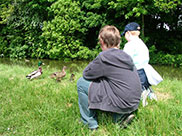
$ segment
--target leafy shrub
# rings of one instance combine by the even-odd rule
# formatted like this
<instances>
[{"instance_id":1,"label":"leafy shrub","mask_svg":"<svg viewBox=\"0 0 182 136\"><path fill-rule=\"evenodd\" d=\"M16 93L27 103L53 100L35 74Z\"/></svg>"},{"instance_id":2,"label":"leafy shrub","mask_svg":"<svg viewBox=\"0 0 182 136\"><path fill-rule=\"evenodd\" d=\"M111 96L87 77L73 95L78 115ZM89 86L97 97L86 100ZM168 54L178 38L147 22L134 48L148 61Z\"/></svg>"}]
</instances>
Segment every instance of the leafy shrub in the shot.
<instances>
[{"instance_id":1,"label":"leafy shrub","mask_svg":"<svg viewBox=\"0 0 182 136\"><path fill-rule=\"evenodd\" d=\"M83 42L84 34L87 30L86 28L82 27L83 17L83 13L79 7L79 3L71 0L59 0L57 1L51 5L50 10L50 11L54 13L54 17L51 21L45 22L44 23L42 36L45 38L46 46L45 48L46 52L45 52L48 56L48 57L52 59L65 58L69 58L73 59L77 58L82 59L80 58L85 59L89 58L92 53L88 48L84 47L83 46Z\"/></svg>"},{"instance_id":2,"label":"leafy shrub","mask_svg":"<svg viewBox=\"0 0 182 136\"><path fill-rule=\"evenodd\" d=\"M182 66L182 55L180 54L175 55L167 54L166 54L162 52L156 52L156 49L154 45L149 48L150 54L150 63L153 64L166 65L170 65L176 67L178 67Z\"/></svg>"},{"instance_id":3,"label":"leafy shrub","mask_svg":"<svg viewBox=\"0 0 182 136\"><path fill-rule=\"evenodd\" d=\"M0 35L0 44L1 42L0 49L0 54L6 54L4 55L8 54L7 51L8 53L7 42L4 38L5 37L1 37Z\"/></svg>"}]
</instances>

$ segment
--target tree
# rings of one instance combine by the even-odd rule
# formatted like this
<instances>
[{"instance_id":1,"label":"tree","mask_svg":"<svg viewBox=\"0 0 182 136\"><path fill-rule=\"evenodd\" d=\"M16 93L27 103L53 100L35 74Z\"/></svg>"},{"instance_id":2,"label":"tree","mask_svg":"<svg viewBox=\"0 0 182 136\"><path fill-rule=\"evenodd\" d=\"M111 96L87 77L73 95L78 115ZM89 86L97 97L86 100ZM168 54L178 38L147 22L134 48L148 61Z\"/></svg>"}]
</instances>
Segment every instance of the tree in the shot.
<instances>
[{"instance_id":1,"label":"tree","mask_svg":"<svg viewBox=\"0 0 182 136\"><path fill-rule=\"evenodd\" d=\"M45 39L46 47L42 46L43 50L40 49L40 51L45 51L45 54L47 54L49 58L53 59L66 58L73 58L71 59L78 58L88 58L91 54L88 48L84 47L83 48L83 43L84 35L87 30L87 28L83 27L85 22L83 23L84 19L84 15L80 8L79 3L71 0L59 0L54 3L51 6L49 10L54 15L52 20L47 22L44 22L43 29L42 37L46 38Z\"/></svg>"},{"instance_id":2,"label":"tree","mask_svg":"<svg viewBox=\"0 0 182 136\"><path fill-rule=\"evenodd\" d=\"M38 57L36 50L39 43L40 42L39 35L41 35L41 30L43 22L43 21L47 19L48 15L47 8L50 4L47 0L38 0L40 1L34 0L31 1L27 0L16 0L12 2L3 1L5 2L0 6L4 7L4 9L1 13L1 17L3 25L2 32L0 36L0 40L6 45L6 49L5 55L11 57L15 57L19 58L24 57ZM8 10L6 10L6 7L12 7Z\"/></svg>"}]
</instances>

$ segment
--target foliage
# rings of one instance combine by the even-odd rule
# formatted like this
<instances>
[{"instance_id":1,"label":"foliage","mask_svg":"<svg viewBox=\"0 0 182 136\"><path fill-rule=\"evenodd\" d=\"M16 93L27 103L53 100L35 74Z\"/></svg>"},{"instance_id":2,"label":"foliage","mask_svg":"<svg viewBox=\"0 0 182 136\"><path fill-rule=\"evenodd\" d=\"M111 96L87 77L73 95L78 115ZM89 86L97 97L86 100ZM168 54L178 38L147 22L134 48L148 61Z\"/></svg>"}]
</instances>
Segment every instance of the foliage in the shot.
<instances>
[{"instance_id":1,"label":"foliage","mask_svg":"<svg viewBox=\"0 0 182 136\"><path fill-rule=\"evenodd\" d=\"M126 1L122 0L118 0L115 2L113 1L109 2L110 8L117 9L115 10L120 11L122 12L117 12L117 16L123 16L124 14L125 18L125 19L129 19L131 17L136 16L134 17L138 17L142 14L144 15L148 13L147 8L146 10L145 1L143 0L139 0L135 1L131 0ZM121 9L125 9L126 10L121 10Z\"/></svg>"},{"instance_id":2,"label":"foliage","mask_svg":"<svg viewBox=\"0 0 182 136\"><path fill-rule=\"evenodd\" d=\"M141 37L146 40L146 44L150 47L155 44L156 52L162 52L163 56L167 54L175 55L176 54L182 54L182 44L181 40L182 36L182 4L180 0L134 0L136 1L130 0L127 1L123 0L68 0L30 0L1 0L0 3L0 54L4 54L5 57L20 58L37 58L60 59L92 59L99 53L97 41L99 31L101 27L107 24L116 26L121 31L123 31L125 25L129 22L138 22L141 26L142 32ZM123 47L125 42L122 36L122 42L121 47ZM179 59L175 59L176 62Z\"/></svg>"},{"instance_id":3,"label":"foliage","mask_svg":"<svg viewBox=\"0 0 182 136\"><path fill-rule=\"evenodd\" d=\"M177 6L181 4L181 1L179 0L167 0L169 1L163 0L154 0L154 6L158 8L159 8L160 11L163 11L167 13L171 11L169 10L172 10L176 8L177 8Z\"/></svg>"},{"instance_id":4,"label":"foliage","mask_svg":"<svg viewBox=\"0 0 182 136\"><path fill-rule=\"evenodd\" d=\"M155 52L157 51L154 45L152 46L151 46L149 50L150 52L150 63L153 64L166 65L170 65L176 67L181 67L182 65L182 54L173 55L169 54L165 54L162 52Z\"/></svg>"},{"instance_id":5,"label":"foliage","mask_svg":"<svg viewBox=\"0 0 182 136\"><path fill-rule=\"evenodd\" d=\"M8 17L10 17L12 12L13 12L13 5L10 4L11 1L9 0L1 0L0 3L0 15L1 21L0 19L0 24L6 24L7 22Z\"/></svg>"},{"instance_id":6,"label":"foliage","mask_svg":"<svg viewBox=\"0 0 182 136\"><path fill-rule=\"evenodd\" d=\"M126 19L127 19L134 16L137 17L141 16L142 15L153 15L153 13L157 13L164 12L168 13L172 10L174 10L181 4L180 0L168 0L170 1L162 0L152 0L154 1L148 0L135 0L137 1L130 0L126 1L122 0L118 0L116 1L111 1L108 3L110 6L110 8L114 9L122 12L117 12L117 16L119 16L124 15ZM120 10L123 9L122 11Z\"/></svg>"},{"instance_id":7,"label":"foliage","mask_svg":"<svg viewBox=\"0 0 182 136\"><path fill-rule=\"evenodd\" d=\"M79 6L79 2L75 2L71 0L59 0L52 4L50 8L50 12L54 13L54 17L51 21L45 22L44 21L42 37L45 37L46 47L41 46L46 50L46 55L47 53L48 57L52 59L67 58L75 59L75 58L79 59L81 58L88 59L91 54L92 54L90 50L88 48L84 47L83 46L83 40L85 33L87 30L87 28L83 27L82 26L84 20L83 19L84 15Z\"/></svg>"},{"instance_id":8,"label":"foliage","mask_svg":"<svg viewBox=\"0 0 182 136\"><path fill-rule=\"evenodd\" d=\"M6 52L3 52L6 56L15 58L34 57L38 57L36 54L37 46L39 43L39 36L41 33L42 22L46 19L46 9L49 4L48 4L46 0L43 0L39 1L39 3L35 0L31 1L25 0L15 0L17 1L7 3L9 4L12 10L11 11L11 15L7 14L10 12L6 12L8 13L3 15L6 17L2 17L3 22L6 22L7 26L5 24L0 35L1 39L5 45L7 42L6 48L7 48Z\"/></svg>"}]
</instances>

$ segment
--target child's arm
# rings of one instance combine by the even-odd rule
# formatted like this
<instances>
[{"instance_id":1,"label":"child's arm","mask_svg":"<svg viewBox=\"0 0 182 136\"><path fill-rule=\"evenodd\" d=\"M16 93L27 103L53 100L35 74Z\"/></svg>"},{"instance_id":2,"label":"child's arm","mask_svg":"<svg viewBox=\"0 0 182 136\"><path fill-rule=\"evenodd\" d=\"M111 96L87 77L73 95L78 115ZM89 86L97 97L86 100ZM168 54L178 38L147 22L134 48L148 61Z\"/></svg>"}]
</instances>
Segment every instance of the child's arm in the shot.
<instances>
[{"instance_id":1,"label":"child's arm","mask_svg":"<svg viewBox=\"0 0 182 136\"><path fill-rule=\"evenodd\" d=\"M91 62L89 64L84 70L83 72L83 76L85 79L92 80L102 77L104 72L102 68L103 68L101 61L99 57L100 56L97 57Z\"/></svg>"}]
</instances>

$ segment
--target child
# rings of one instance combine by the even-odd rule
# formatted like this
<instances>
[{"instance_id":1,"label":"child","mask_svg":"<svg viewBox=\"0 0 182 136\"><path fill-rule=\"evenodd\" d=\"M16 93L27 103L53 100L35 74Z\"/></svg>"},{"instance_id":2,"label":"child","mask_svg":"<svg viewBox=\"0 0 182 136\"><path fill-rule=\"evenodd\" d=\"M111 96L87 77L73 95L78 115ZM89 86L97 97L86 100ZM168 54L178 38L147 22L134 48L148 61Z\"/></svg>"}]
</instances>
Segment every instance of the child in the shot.
<instances>
[{"instance_id":1,"label":"child","mask_svg":"<svg viewBox=\"0 0 182 136\"><path fill-rule=\"evenodd\" d=\"M153 69L151 65L149 65L149 51L147 47L143 41L139 38L140 32L140 28L139 24L133 22L126 25L123 33L121 34L124 35L126 40L128 41L125 45L123 50L129 55L131 56L136 67L139 75L142 86L143 91L142 96L143 102L143 106L146 106L147 104L147 103L146 99L149 94L150 97L148 98L157 100L157 98L156 96L150 87L152 85L156 85L163 80L159 74Z\"/></svg>"},{"instance_id":2,"label":"child","mask_svg":"<svg viewBox=\"0 0 182 136\"><path fill-rule=\"evenodd\" d=\"M83 123L88 125L89 128L93 130L98 128L98 124L96 116L96 110L100 110L113 113L114 122L119 122L123 124L129 124L134 117L133 112L137 110L140 101L141 95L141 87L140 80L136 68L133 63L131 57L121 50L119 49L120 45L120 34L118 30L115 26L111 26L107 25L100 30L98 38L101 46L102 52L84 69L83 73L83 77L80 78L77 83L78 97L79 108L80 108L81 119Z\"/></svg>"}]
</instances>

